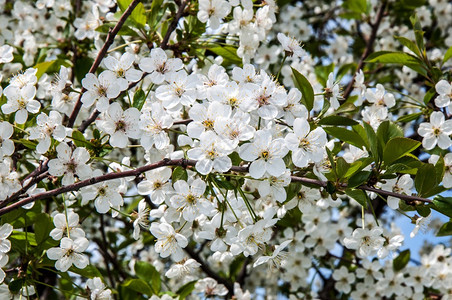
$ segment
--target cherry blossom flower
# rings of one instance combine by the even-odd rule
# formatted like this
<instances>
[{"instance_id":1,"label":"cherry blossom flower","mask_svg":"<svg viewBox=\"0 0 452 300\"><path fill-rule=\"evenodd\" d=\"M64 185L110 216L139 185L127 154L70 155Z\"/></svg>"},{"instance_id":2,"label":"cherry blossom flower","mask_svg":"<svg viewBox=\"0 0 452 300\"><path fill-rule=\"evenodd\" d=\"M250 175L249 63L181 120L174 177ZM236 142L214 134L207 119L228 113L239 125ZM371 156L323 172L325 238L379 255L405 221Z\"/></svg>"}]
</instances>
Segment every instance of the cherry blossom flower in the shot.
<instances>
[{"instance_id":1,"label":"cherry blossom flower","mask_svg":"<svg viewBox=\"0 0 452 300\"><path fill-rule=\"evenodd\" d=\"M154 145L156 149L161 150L165 148L169 145L170 141L168 134L166 130L172 127L173 123L173 119L164 109L159 103L152 103L150 111L145 111L141 114L139 123L138 125L142 132L141 138L140 142L144 149L148 150Z\"/></svg>"},{"instance_id":2,"label":"cherry blossom flower","mask_svg":"<svg viewBox=\"0 0 452 300\"><path fill-rule=\"evenodd\" d=\"M286 55L291 57L293 56L301 58L305 55L305 51L303 49L300 44L300 42L293 38L289 37L282 33L277 33L277 38L286 54Z\"/></svg>"},{"instance_id":3,"label":"cherry blossom flower","mask_svg":"<svg viewBox=\"0 0 452 300\"><path fill-rule=\"evenodd\" d=\"M15 149L14 142L10 140L11 137L14 132L13 126L8 122L4 121L0 123L0 159L1 159L5 156L9 156L13 154Z\"/></svg>"},{"instance_id":4,"label":"cherry blossom flower","mask_svg":"<svg viewBox=\"0 0 452 300\"><path fill-rule=\"evenodd\" d=\"M66 128L62 124L62 116L56 111L50 111L49 115L42 113L37 116L36 121L37 126L30 129L30 134L29 139L34 140L38 140L39 142L36 148L37 153L44 154L49 150L51 143L51 139L52 137L59 142L63 142L66 137Z\"/></svg>"},{"instance_id":5,"label":"cherry blossom flower","mask_svg":"<svg viewBox=\"0 0 452 300\"><path fill-rule=\"evenodd\" d=\"M140 112L136 108L132 107L124 111L119 103L115 102L110 105L103 115L102 119L95 122L101 129L111 136L109 142L111 146L121 148L125 148L128 143L128 138L132 138L136 139L140 138L141 134L138 124L140 116Z\"/></svg>"},{"instance_id":6,"label":"cherry blossom flower","mask_svg":"<svg viewBox=\"0 0 452 300\"><path fill-rule=\"evenodd\" d=\"M325 151L325 147L327 140L325 131L319 127L310 132L310 126L306 119L297 118L294 121L293 127L294 133L288 133L285 138L286 145L292 152L292 160L295 166L302 168L307 166L309 162L319 162L323 159Z\"/></svg>"},{"instance_id":7,"label":"cherry blossom flower","mask_svg":"<svg viewBox=\"0 0 452 300\"><path fill-rule=\"evenodd\" d=\"M230 13L231 9L231 5L227 1L221 0L199 0L199 10L197 14L198 19L205 24L208 20L210 28L214 29L218 29L220 26L220 21L224 18Z\"/></svg>"},{"instance_id":8,"label":"cherry blossom flower","mask_svg":"<svg viewBox=\"0 0 452 300\"><path fill-rule=\"evenodd\" d=\"M138 241L140 231L140 227L143 228L147 228L149 224L149 208L146 207L146 202L143 198L139 203L138 208L138 212L134 214L135 219L133 223L134 230L133 233L133 238Z\"/></svg>"},{"instance_id":9,"label":"cherry blossom flower","mask_svg":"<svg viewBox=\"0 0 452 300\"><path fill-rule=\"evenodd\" d=\"M170 180L172 173L170 168L165 167L145 172L145 177L146 179L142 181L137 185L138 193L142 195L149 195L151 200L154 204L159 205L163 203L168 196L172 191Z\"/></svg>"},{"instance_id":10,"label":"cherry blossom flower","mask_svg":"<svg viewBox=\"0 0 452 300\"><path fill-rule=\"evenodd\" d=\"M184 256L183 248L185 248L188 244L188 240L184 235L177 233L171 225L167 223L152 222L150 228L151 233L158 239L155 245L155 251L163 258L167 257L171 255L173 259L177 262L182 260Z\"/></svg>"},{"instance_id":11,"label":"cherry blossom flower","mask_svg":"<svg viewBox=\"0 0 452 300\"><path fill-rule=\"evenodd\" d=\"M198 292L200 292L204 293L205 297L221 296L225 296L228 292L227 288L222 284L218 284L215 280L209 277L196 281L195 288Z\"/></svg>"},{"instance_id":12,"label":"cherry blossom flower","mask_svg":"<svg viewBox=\"0 0 452 300\"><path fill-rule=\"evenodd\" d=\"M117 98L120 93L121 89L116 76L113 72L109 71L104 71L97 77L93 73L88 73L82 81L82 86L87 90L82 96L81 101L83 104L83 106L88 108L92 106L94 102L97 102L96 109L102 112L106 111L109 106L109 99Z\"/></svg>"},{"instance_id":13,"label":"cherry blossom flower","mask_svg":"<svg viewBox=\"0 0 452 300\"><path fill-rule=\"evenodd\" d=\"M180 278L182 277L191 275L197 271L197 269L202 265L193 259L188 259L188 260L177 263L172 266L165 274L166 277L171 278Z\"/></svg>"},{"instance_id":14,"label":"cherry blossom flower","mask_svg":"<svg viewBox=\"0 0 452 300\"><path fill-rule=\"evenodd\" d=\"M49 259L53 260L57 260L55 264L55 268L60 271L65 272L73 265L80 269L84 269L89 263L88 257L82 253L88 248L89 242L85 237L80 237L74 240L65 237L61 238L60 247L54 247L47 250L47 255Z\"/></svg>"},{"instance_id":15,"label":"cherry blossom flower","mask_svg":"<svg viewBox=\"0 0 452 300\"><path fill-rule=\"evenodd\" d=\"M63 176L62 181L62 185L67 185L71 184L75 182L75 174L82 180L87 178L91 176L91 168L86 164L89 160L90 156L87 150L83 147L79 147L72 151L70 147L65 143L60 143L56 148L57 154L57 158L50 160L48 164L49 169L49 173L54 176Z\"/></svg>"},{"instance_id":16,"label":"cherry blossom flower","mask_svg":"<svg viewBox=\"0 0 452 300\"><path fill-rule=\"evenodd\" d=\"M187 75L185 71L182 70L180 71L168 74L168 84L159 86L156 90L156 97L161 100L163 105L166 109L173 110L177 109L179 106L177 105L191 106L195 101L198 97L198 92L196 87L199 85L199 81L198 77L194 74Z\"/></svg>"},{"instance_id":17,"label":"cherry blossom flower","mask_svg":"<svg viewBox=\"0 0 452 300\"><path fill-rule=\"evenodd\" d=\"M16 112L15 117L15 121L19 124L23 124L27 121L28 113L35 113L39 112L41 105L37 100L33 100L36 94L36 88L32 85L28 85L22 88L15 87L10 85L9 87L4 90L4 94L8 99L7 103L2 105L1 110L6 114L10 114Z\"/></svg>"},{"instance_id":18,"label":"cherry blossom flower","mask_svg":"<svg viewBox=\"0 0 452 300\"><path fill-rule=\"evenodd\" d=\"M221 172L225 172L229 170L232 165L232 161L228 155L233 151L228 150L228 146L212 131L208 131L200 135L200 142L199 146L192 149L188 150L187 155L190 159L198 160L195 166L198 172L204 175L208 174L213 171Z\"/></svg>"},{"instance_id":19,"label":"cherry blossom flower","mask_svg":"<svg viewBox=\"0 0 452 300\"><path fill-rule=\"evenodd\" d=\"M383 184L381 188L384 190L391 191L399 194L406 195L411 195L411 190L414 186L414 182L411 178L409 174L405 174L400 177L393 179L387 179L385 184ZM387 199L388 206L393 209L399 209L399 198L391 196L388 196Z\"/></svg>"},{"instance_id":20,"label":"cherry blossom flower","mask_svg":"<svg viewBox=\"0 0 452 300\"><path fill-rule=\"evenodd\" d=\"M183 64L181 59L177 58L169 58L163 49L159 48L155 48L151 50L150 57L146 57L141 60L139 66L141 70L150 74L149 76L151 80L154 84L163 84L164 80L169 81L171 80L170 74L178 71L183 68Z\"/></svg>"},{"instance_id":21,"label":"cherry blossom flower","mask_svg":"<svg viewBox=\"0 0 452 300\"><path fill-rule=\"evenodd\" d=\"M375 92L370 89L366 89L365 96L368 101L374 105L379 107L384 106L388 108L395 106L395 100L394 95L390 93L386 93L384 86L380 84L377 84Z\"/></svg>"},{"instance_id":22,"label":"cherry blossom flower","mask_svg":"<svg viewBox=\"0 0 452 300\"><path fill-rule=\"evenodd\" d=\"M286 169L285 164L282 158L287 154L288 150L285 146L284 140L280 138L273 139L270 132L265 130L256 131L254 142L242 145L239 149L239 154L242 159L251 162L249 169L250 174L254 179L262 178L266 172L273 176L277 177L283 174Z\"/></svg>"},{"instance_id":23,"label":"cherry blossom flower","mask_svg":"<svg viewBox=\"0 0 452 300\"><path fill-rule=\"evenodd\" d=\"M71 211L70 210L67 214L61 213L56 214L53 218L53 222L56 227L51 231L49 235L55 240L60 240L65 235L71 238L71 239L75 239L79 237L85 237L85 233L79 226L79 215Z\"/></svg>"},{"instance_id":24,"label":"cherry blossom flower","mask_svg":"<svg viewBox=\"0 0 452 300\"><path fill-rule=\"evenodd\" d=\"M86 288L90 294L90 299L101 300L107 300L112 299L111 290L106 288L105 284L102 281L100 277L95 277L87 280L86 284Z\"/></svg>"},{"instance_id":25,"label":"cherry blossom flower","mask_svg":"<svg viewBox=\"0 0 452 300\"><path fill-rule=\"evenodd\" d=\"M266 263L271 262L271 266L276 267L284 266L285 258L287 254L287 252L283 252L282 250L283 250L293 241L291 240L287 240L278 245L276 245L272 255L268 256L262 256L257 259L253 265L254 268L262 264Z\"/></svg>"},{"instance_id":26,"label":"cherry blossom flower","mask_svg":"<svg viewBox=\"0 0 452 300\"><path fill-rule=\"evenodd\" d=\"M133 68L133 64L135 59L134 55L126 52L118 59L112 56L109 56L104 59L103 62L107 69L111 71L116 75L117 79L116 84L118 84L122 92L127 89L129 83L136 82L141 79L142 72Z\"/></svg>"},{"instance_id":27,"label":"cherry blossom flower","mask_svg":"<svg viewBox=\"0 0 452 300\"><path fill-rule=\"evenodd\" d=\"M13 52L14 48L8 45L2 45L4 46L0 46L0 64L5 63L11 62L13 59Z\"/></svg>"},{"instance_id":28,"label":"cherry blossom flower","mask_svg":"<svg viewBox=\"0 0 452 300\"><path fill-rule=\"evenodd\" d=\"M450 102L451 104L452 92L452 84L445 80L440 80L435 86L435 90L440 95L435 98L435 105L438 107L444 107L449 106L449 110L451 109Z\"/></svg>"},{"instance_id":29,"label":"cherry blossom flower","mask_svg":"<svg viewBox=\"0 0 452 300\"><path fill-rule=\"evenodd\" d=\"M346 247L350 249L358 250L359 255L362 257L366 257L371 255L375 253L382 247L385 240L381 235L383 231L379 226L371 230L360 228L354 229L352 237L346 237L343 242Z\"/></svg>"},{"instance_id":30,"label":"cherry blossom flower","mask_svg":"<svg viewBox=\"0 0 452 300\"><path fill-rule=\"evenodd\" d=\"M334 74L330 73L328 77L328 78L325 89L325 98L329 100L331 107L335 110L339 108L340 104L338 100L342 97L340 93L340 88L338 84L334 82Z\"/></svg>"},{"instance_id":31,"label":"cherry blossom flower","mask_svg":"<svg viewBox=\"0 0 452 300\"><path fill-rule=\"evenodd\" d=\"M442 149L446 149L452 145L452 142L449 136L452 134L452 120L446 120L442 112L435 111L430 116L430 122L424 122L419 125L418 132L423 138L422 144L424 148L428 150L433 149L437 145Z\"/></svg>"},{"instance_id":32,"label":"cherry blossom flower","mask_svg":"<svg viewBox=\"0 0 452 300\"><path fill-rule=\"evenodd\" d=\"M98 213L104 214L108 212L112 208L119 210L124 203L120 188L121 182L119 179L115 179L101 182L82 188L81 192L82 198L82 205L86 205L89 201L94 200L95 207ZM93 176L98 176L102 175L102 171L98 170L93 171ZM116 215L117 211L113 214Z\"/></svg>"},{"instance_id":33,"label":"cherry blossom flower","mask_svg":"<svg viewBox=\"0 0 452 300\"><path fill-rule=\"evenodd\" d=\"M213 204L203 197L204 192L206 188L206 183L200 179L196 179L189 185L185 180L179 180L174 183L175 194L171 197L170 202L172 207L181 211L184 219L189 222L193 221L202 214L211 215L213 208Z\"/></svg>"}]
</instances>

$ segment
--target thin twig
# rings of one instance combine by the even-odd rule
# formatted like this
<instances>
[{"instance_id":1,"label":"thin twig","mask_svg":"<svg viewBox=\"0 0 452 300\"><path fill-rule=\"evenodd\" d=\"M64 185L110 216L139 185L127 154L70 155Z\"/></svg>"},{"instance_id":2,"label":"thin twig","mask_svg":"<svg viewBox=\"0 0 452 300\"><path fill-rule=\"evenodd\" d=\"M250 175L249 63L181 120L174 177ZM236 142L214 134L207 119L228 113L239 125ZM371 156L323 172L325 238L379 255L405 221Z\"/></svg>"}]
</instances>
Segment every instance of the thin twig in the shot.
<instances>
[{"instance_id":1,"label":"thin twig","mask_svg":"<svg viewBox=\"0 0 452 300\"><path fill-rule=\"evenodd\" d=\"M160 45L161 49L167 49L169 40L172 33L176 28L179 21L182 17L184 13L185 8L188 4L188 0L184 0L180 5L175 17L174 18L170 24L164 37Z\"/></svg>"},{"instance_id":2,"label":"thin twig","mask_svg":"<svg viewBox=\"0 0 452 300\"><path fill-rule=\"evenodd\" d=\"M112 44L115 37L123 25L134 9L138 4L141 0L133 0L123 14L113 29L110 28L105 43L99 52L88 73L95 73L101 62L107 53L108 49ZM86 89L83 88L77 101L70 117L68 121L67 127L73 127L78 114L80 110L82 105L81 98Z\"/></svg>"},{"instance_id":3,"label":"thin twig","mask_svg":"<svg viewBox=\"0 0 452 300\"><path fill-rule=\"evenodd\" d=\"M356 76L356 72L358 72L364 66L364 62L366 58L370 55L373 50L374 45L379 27L384 15L384 13L386 6L386 1L383 1L381 4L377 13L375 22L372 25L372 29L371 34L367 42L366 47L361 57L355 72L352 78L346 88L343 97L344 101L348 98L352 91Z\"/></svg>"}]
</instances>

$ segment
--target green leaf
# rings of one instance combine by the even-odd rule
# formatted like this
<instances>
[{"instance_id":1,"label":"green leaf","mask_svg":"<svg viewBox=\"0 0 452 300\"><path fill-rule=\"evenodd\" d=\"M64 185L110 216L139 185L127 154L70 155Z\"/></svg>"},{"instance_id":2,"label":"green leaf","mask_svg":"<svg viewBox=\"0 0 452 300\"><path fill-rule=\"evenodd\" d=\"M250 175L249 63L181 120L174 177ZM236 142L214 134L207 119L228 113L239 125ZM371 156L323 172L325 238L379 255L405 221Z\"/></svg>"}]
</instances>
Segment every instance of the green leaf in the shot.
<instances>
[{"instance_id":1,"label":"green leaf","mask_svg":"<svg viewBox=\"0 0 452 300\"><path fill-rule=\"evenodd\" d=\"M369 149L372 154L372 155L377 162L379 162L381 158L382 154L379 145L377 137L375 132L372 127L368 124L364 122L363 123L363 124L367 137L369 144Z\"/></svg>"},{"instance_id":2,"label":"green leaf","mask_svg":"<svg viewBox=\"0 0 452 300\"><path fill-rule=\"evenodd\" d=\"M86 140L84 136L80 131L76 130L75 129L72 133L72 139L74 143L77 147L80 147L93 148L92 144L87 141Z\"/></svg>"},{"instance_id":3,"label":"green leaf","mask_svg":"<svg viewBox=\"0 0 452 300\"><path fill-rule=\"evenodd\" d=\"M427 78L427 72L425 67L422 61L416 57L410 54L402 52L380 51L372 54L366 59L366 63L372 63L395 64L399 64L404 65L408 67L417 72Z\"/></svg>"},{"instance_id":4,"label":"green leaf","mask_svg":"<svg viewBox=\"0 0 452 300\"><path fill-rule=\"evenodd\" d=\"M355 146L362 149L365 144L360 135L350 130L344 129L346 128L336 127L324 127L322 128L326 131L325 132L334 137L338 138L338 139L347 143Z\"/></svg>"},{"instance_id":5,"label":"green leaf","mask_svg":"<svg viewBox=\"0 0 452 300\"><path fill-rule=\"evenodd\" d=\"M398 257L393 260L393 268L396 272L402 270L408 263L410 259L410 250L408 249L399 253Z\"/></svg>"},{"instance_id":6,"label":"green leaf","mask_svg":"<svg viewBox=\"0 0 452 300\"><path fill-rule=\"evenodd\" d=\"M144 27L146 24L146 16L144 7L143 3L140 2L135 8L132 12L131 17L130 15L131 18L139 27L144 28Z\"/></svg>"},{"instance_id":7,"label":"green leaf","mask_svg":"<svg viewBox=\"0 0 452 300\"><path fill-rule=\"evenodd\" d=\"M402 36L394 36L401 44L405 46L413 52L419 57L420 57L420 53L418 48L414 42Z\"/></svg>"},{"instance_id":8,"label":"green leaf","mask_svg":"<svg viewBox=\"0 0 452 300\"><path fill-rule=\"evenodd\" d=\"M42 213L40 214L39 214L36 220L34 227L35 236L37 244L39 245L49 238L49 234L50 232L54 227L54 225L48 214Z\"/></svg>"},{"instance_id":9,"label":"green leaf","mask_svg":"<svg viewBox=\"0 0 452 300\"><path fill-rule=\"evenodd\" d=\"M143 294L150 296L154 294L152 291L151 287L143 280L141 279L127 279L122 285L122 286L137 292Z\"/></svg>"},{"instance_id":10,"label":"green leaf","mask_svg":"<svg viewBox=\"0 0 452 300\"><path fill-rule=\"evenodd\" d=\"M9 237L8 239L11 241L12 247L15 251L19 250L13 248L22 248L18 251L22 253L25 253L26 248L30 248L30 246L34 247L37 246L35 235L36 234L28 232L20 231L13 231Z\"/></svg>"},{"instance_id":11,"label":"green leaf","mask_svg":"<svg viewBox=\"0 0 452 300\"><path fill-rule=\"evenodd\" d=\"M187 283L180 288L178 289L177 293L179 296L179 300L185 299L187 296L191 294L195 287L195 285L197 281L192 281Z\"/></svg>"},{"instance_id":12,"label":"green leaf","mask_svg":"<svg viewBox=\"0 0 452 300\"><path fill-rule=\"evenodd\" d=\"M14 142L16 142L23 145L24 146L28 148L33 150L36 149L37 144L35 142L27 140L28 139L21 139L17 141Z\"/></svg>"},{"instance_id":13,"label":"green leaf","mask_svg":"<svg viewBox=\"0 0 452 300\"><path fill-rule=\"evenodd\" d=\"M342 5L343 8L347 10L351 11L358 14L367 13L367 0L346 0Z\"/></svg>"},{"instance_id":14,"label":"green leaf","mask_svg":"<svg viewBox=\"0 0 452 300\"><path fill-rule=\"evenodd\" d=\"M81 81L89 71L94 61L92 58L86 57L81 57L77 59L77 62L74 67L75 76L78 81L81 82Z\"/></svg>"},{"instance_id":15,"label":"green leaf","mask_svg":"<svg viewBox=\"0 0 452 300\"><path fill-rule=\"evenodd\" d=\"M446 52L443 59L443 64L447 62L452 56L452 45Z\"/></svg>"},{"instance_id":16,"label":"green leaf","mask_svg":"<svg viewBox=\"0 0 452 300\"><path fill-rule=\"evenodd\" d=\"M439 212L451 218L452 218L452 197L445 197L438 195L433 200L434 207L433 208Z\"/></svg>"},{"instance_id":17,"label":"green leaf","mask_svg":"<svg viewBox=\"0 0 452 300\"><path fill-rule=\"evenodd\" d=\"M415 178L415 187L420 197L426 197L427 194L428 196L429 191L438 186L439 182L437 181L435 168L434 165L430 164L423 164L423 165L419 167Z\"/></svg>"},{"instance_id":18,"label":"green leaf","mask_svg":"<svg viewBox=\"0 0 452 300\"><path fill-rule=\"evenodd\" d=\"M296 69L292 68L292 70L294 81L295 87L296 87L300 90L302 94L302 98L301 102L305 105L309 112L313 109L314 101L314 92L312 86L305 76L304 76L299 72Z\"/></svg>"},{"instance_id":19,"label":"green leaf","mask_svg":"<svg viewBox=\"0 0 452 300\"><path fill-rule=\"evenodd\" d=\"M397 119L397 122L406 123L415 120L419 119L419 118L422 114L422 112L417 112L419 113L415 113L402 116Z\"/></svg>"},{"instance_id":20,"label":"green leaf","mask_svg":"<svg viewBox=\"0 0 452 300\"><path fill-rule=\"evenodd\" d=\"M430 207L426 205L422 204L420 205L416 205L416 211L423 217L428 217L430 215L431 211Z\"/></svg>"},{"instance_id":21,"label":"green leaf","mask_svg":"<svg viewBox=\"0 0 452 300\"><path fill-rule=\"evenodd\" d=\"M36 74L36 76L38 79L39 80L42 75L57 61L55 60L51 60L53 61L49 61L36 64L33 68L37 69L38 70Z\"/></svg>"},{"instance_id":22,"label":"green leaf","mask_svg":"<svg viewBox=\"0 0 452 300\"><path fill-rule=\"evenodd\" d=\"M437 236L439 237L444 236L448 236L452 235L452 222L448 222L444 224L443 224L436 235Z\"/></svg>"},{"instance_id":23,"label":"green leaf","mask_svg":"<svg viewBox=\"0 0 452 300\"><path fill-rule=\"evenodd\" d=\"M346 162L344 158L343 157L339 157L336 162L336 173L339 179L343 178L344 176L347 172L350 167L350 164Z\"/></svg>"},{"instance_id":24,"label":"green leaf","mask_svg":"<svg viewBox=\"0 0 452 300\"><path fill-rule=\"evenodd\" d=\"M174 183L179 180L183 180L187 181L188 177L187 171L183 168L184 167L178 166L173 170L172 177L172 182Z\"/></svg>"},{"instance_id":25,"label":"green leaf","mask_svg":"<svg viewBox=\"0 0 452 300\"><path fill-rule=\"evenodd\" d=\"M353 189L347 188L345 191L346 195L355 200L360 204L366 209L367 209L368 197L366 192L362 190L358 189Z\"/></svg>"},{"instance_id":26,"label":"green leaf","mask_svg":"<svg viewBox=\"0 0 452 300\"><path fill-rule=\"evenodd\" d=\"M133 105L131 105L139 110L141 110L146 100L146 95L142 89L140 87L135 93L133 99Z\"/></svg>"},{"instance_id":27,"label":"green leaf","mask_svg":"<svg viewBox=\"0 0 452 300\"><path fill-rule=\"evenodd\" d=\"M234 64L240 66L242 65L242 59L237 56L237 49L233 47L229 46L215 46L217 47L212 47L207 49L218 55L223 57L224 60L226 65Z\"/></svg>"},{"instance_id":28,"label":"green leaf","mask_svg":"<svg viewBox=\"0 0 452 300\"><path fill-rule=\"evenodd\" d=\"M80 269L74 266L71 266L69 270L70 271L80 275L83 277L87 278L102 277L102 275L98 269L92 265L89 265L83 269Z\"/></svg>"},{"instance_id":29,"label":"green leaf","mask_svg":"<svg viewBox=\"0 0 452 300\"><path fill-rule=\"evenodd\" d=\"M349 126L360 124L352 119L341 116L337 116L333 115L334 116L328 116L321 119L318 123L320 125L336 125Z\"/></svg>"},{"instance_id":30,"label":"green leaf","mask_svg":"<svg viewBox=\"0 0 452 300\"><path fill-rule=\"evenodd\" d=\"M383 160L386 165L391 165L393 162L418 148L421 144L420 142L408 138L402 137L395 137L388 141L384 149L383 154Z\"/></svg>"},{"instance_id":31,"label":"green leaf","mask_svg":"<svg viewBox=\"0 0 452 300\"><path fill-rule=\"evenodd\" d=\"M370 171L362 171L358 172L349 178L347 185L350 189L351 188L357 187L365 183L368 179L371 173Z\"/></svg>"},{"instance_id":32,"label":"green leaf","mask_svg":"<svg viewBox=\"0 0 452 300\"><path fill-rule=\"evenodd\" d=\"M436 90L435 87L433 87L429 89L425 95L423 100L424 104L428 105L432 99L433 99L436 94Z\"/></svg>"},{"instance_id":33,"label":"green leaf","mask_svg":"<svg viewBox=\"0 0 452 300\"><path fill-rule=\"evenodd\" d=\"M360 170L363 163L362 161L356 161L352 163L347 171L343 177L346 178L348 178L354 174L359 170Z\"/></svg>"},{"instance_id":34,"label":"green leaf","mask_svg":"<svg viewBox=\"0 0 452 300\"><path fill-rule=\"evenodd\" d=\"M134 266L134 268L136 275L150 285L154 294L158 294L160 292L161 286L161 281L160 274L155 268L155 267L148 263L143 261L137 261Z\"/></svg>"},{"instance_id":35,"label":"green leaf","mask_svg":"<svg viewBox=\"0 0 452 300\"><path fill-rule=\"evenodd\" d=\"M130 19L140 27L144 27L146 23L146 16L144 7L142 3L140 2L134 9L130 15ZM133 0L118 0L117 2L122 12L124 12L129 6L132 1Z\"/></svg>"},{"instance_id":36,"label":"green leaf","mask_svg":"<svg viewBox=\"0 0 452 300\"><path fill-rule=\"evenodd\" d=\"M403 137L404 135L402 128L401 128L397 125L389 121L383 121L379 126L377 130L377 137L381 146L384 146L391 138L398 137Z\"/></svg>"}]
</instances>

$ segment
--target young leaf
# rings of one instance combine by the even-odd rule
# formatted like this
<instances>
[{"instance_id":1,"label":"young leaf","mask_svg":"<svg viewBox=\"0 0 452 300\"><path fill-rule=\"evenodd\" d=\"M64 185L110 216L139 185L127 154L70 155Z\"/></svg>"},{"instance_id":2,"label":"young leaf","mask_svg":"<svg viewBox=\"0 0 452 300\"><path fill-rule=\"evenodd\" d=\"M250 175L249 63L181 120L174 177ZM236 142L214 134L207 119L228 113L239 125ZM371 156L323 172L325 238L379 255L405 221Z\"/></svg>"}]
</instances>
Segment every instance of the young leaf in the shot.
<instances>
[{"instance_id":1,"label":"young leaf","mask_svg":"<svg viewBox=\"0 0 452 300\"><path fill-rule=\"evenodd\" d=\"M372 155L376 161L380 161L382 154L381 146L380 148L379 145L378 140L375 132L372 127L368 124L364 122L363 123L363 124L367 137L369 144L369 149L372 154Z\"/></svg>"},{"instance_id":2,"label":"young leaf","mask_svg":"<svg viewBox=\"0 0 452 300\"><path fill-rule=\"evenodd\" d=\"M320 125L327 125L350 126L360 124L352 119L341 116L336 116L338 115L335 116L328 116L321 119L318 123Z\"/></svg>"},{"instance_id":3,"label":"young leaf","mask_svg":"<svg viewBox=\"0 0 452 300\"><path fill-rule=\"evenodd\" d=\"M365 144L360 135L350 130L344 129L346 128L336 127L324 127L322 128L326 131L325 132L332 136L337 138L340 140L348 143L362 149Z\"/></svg>"},{"instance_id":4,"label":"young leaf","mask_svg":"<svg viewBox=\"0 0 452 300\"><path fill-rule=\"evenodd\" d=\"M133 107L138 108L136 109L141 110L145 102L146 98L146 96L143 90L142 89L138 89L135 93L133 99Z\"/></svg>"},{"instance_id":5,"label":"young leaf","mask_svg":"<svg viewBox=\"0 0 452 300\"><path fill-rule=\"evenodd\" d=\"M302 95L302 103L307 107L308 111L312 110L314 102L314 92L312 87L309 81L299 72L296 69L292 68L292 71L294 79L294 83L297 88L301 91Z\"/></svg>"},{"instance_id":6,"label":"young leaf","mask_svg":"<svg viewBox=\"0 0 452 300\"><path fill-rule=\"evenodd\" d=\"M448 236L452 235L452 222L450 221L444 224L443 224L436 235L436 236L440 237L443 236Z\"/></svg>"},{"instance_id":7,"label":"young leaf","mask_svg":"<svg viewBox=\"0 0 452 300\"><path fill-rule=\"evenodd\" d=\"M420 146L422 144L419 142L408 138L402 137L395 137L388 141L384 149L383 154L383 160L386 166L391 165L392 161L393 162L407 154L410 153Z\"/></svg>"},{"instance_id":8,"label":"young leaf","mask_svg":"<svg viewBox=\"0 0 452 300\"><path fill-rule=\"evenodd\" d=\"M394 271L399 271L403 269L408 263L410 259L410 251L408 248L407 250L400 252L399 256L393 260L393 267Z\"/></svg>"},{"instance_id":9,"label":"young leaf","mask_svg":"<svg viewBox=\"0 0 452 300\"><path fill-rule=\"evenodd\" d=\"M433 208L439 212L451 218L452 218L452 197L445 197L437 195L433 200L434 207Z\"/></svg>"},{"instance_id":10,"label":"young leaf","mask_svg":"<svg viewBox=\"0 0 452 300\"><path fill-rule=\"evenodd\" d=\"M365 191L358 189L349 189L349 188L345 190L346 195L355 200L360 204L366 209L367 209L368 197Z\"/></svg>"},{"instance_id":11,"label":"young leaf","mask_svg":"<svg viewBox=\"0 0 452 300\"><path fill-rule=\"evenodd\" d=\"M425 77L427 77L427 72L426 68L421 60L414 56L410 54L402 52L382 51L371 54L366 60L367 63L372 63L395 64L399 64L404 65L410 68Z\"/></svg>"},{"instance_id":12,"label":"young leaf","mask_svg":"<svg viewBox=\"0 0 452 300\"><path fill-rule=\"evenodd\" d=\"M177 166L173 171L172 176L172 181L173 183L179 180L184 180L186 181L188 179L188 175L186 170L182 167L181 166Z\"/></svg>"},{"instance_id":13,"label":"young leaf","mask_svg":"<svg viewBox=\"0 0 452 300\"><path fill-rule=\"evenodd\" d=\"M434 165L430 164L423 164L422 166L418 168L418 171L415 178L415 187L420 197L425 197L428 193L428 192L440 184L441 178L438 183L438 181L436 177L435 169Z\"/></svg>"}]
</instances>

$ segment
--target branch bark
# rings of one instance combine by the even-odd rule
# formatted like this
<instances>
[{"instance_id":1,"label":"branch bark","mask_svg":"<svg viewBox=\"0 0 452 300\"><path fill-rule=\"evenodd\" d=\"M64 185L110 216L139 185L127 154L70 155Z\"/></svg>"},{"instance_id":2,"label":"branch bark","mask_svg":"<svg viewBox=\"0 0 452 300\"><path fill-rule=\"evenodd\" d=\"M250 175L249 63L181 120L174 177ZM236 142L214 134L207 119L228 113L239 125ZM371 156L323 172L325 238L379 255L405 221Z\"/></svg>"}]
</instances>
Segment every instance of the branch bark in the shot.
<instances>
[{"instance_id":1,"label":"branch bark","mask_svg":"<svg viewBox=\"0 0 452 300\"><path fill-rule=\"evenodd\" d=\"M0 216L5 214L17 208L41 199L45 199L51 197L64 193L81 189L81 188L101 182L119 178L131 177L135 177L147 171L166 166L180 166L184 167L191 166L196 166L197 160L177 159L171 160L166 158L158 162L122 172L110 173L77 182L73 184L65 186L28 197L8 206L4 207L0 209ZM374 192L384 196L393 196L409 202L418 201L426 203L432 203L432 200L420 197L395 193L376 188L366 185L362 185L357 188L359 189ZM323 187L327 187L327 183L328 182L309 178L295 176L291 176L291 181ZM232 166L229 171L241 173L248 173L248 166ZM342 184L341 187L346 189L346 184ZM10 202L9 197L5 201Z\"/></svg>"},{"instance_id":2,"label":"branch bark","mask_svg":"<svg viewBox=\"0 0 452 300\"><path fill-rule=\"evenodd\" d=\"M384 15L384 12L386 8L387 1L383 1L381 4L377 13L375 22L372 25L372 29L371 34L367 42L366 47L361 57L356 70L352 78L346 88L343 97L345 101L350 95L352 91L356 76L356 72L360 70L364 65L364 60L372 53L378 30Z\"/></svg>"},{"instance_id":3,"label":"branch bark","mask_svg":"<svg viewBox=\"0 0 452 300\"><path fill-rule=\"evenodd\" d=\"M167 49L168 47L169 39L172 33L176 28L179 21L182 17L184 13L185 8L188 4L188 0L184 0L180 5L175 17L174 18L170 24L164 37L160 45L161 49Z\"/></svg>"},{"instance_id":4,"label":"branch bark","mask_svg":"<svg viewBox=\"0 0 452 300\"><path fill-rule=\"evenodd\" d=\"M138 4L141 0L133 0L123 14L113 29L110 28L107 38L105 43L98 54L95 60L88 73L95 73L105 55L106 55L109 48L113 42L115 37L123 25L134 9ZM76 103L74 108L68 121L67 127L73 127L78 114L80 110L82 105L81 98L86 89L83 88Z\"/></svg>"}]
</instances>

